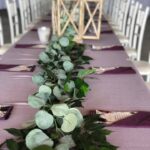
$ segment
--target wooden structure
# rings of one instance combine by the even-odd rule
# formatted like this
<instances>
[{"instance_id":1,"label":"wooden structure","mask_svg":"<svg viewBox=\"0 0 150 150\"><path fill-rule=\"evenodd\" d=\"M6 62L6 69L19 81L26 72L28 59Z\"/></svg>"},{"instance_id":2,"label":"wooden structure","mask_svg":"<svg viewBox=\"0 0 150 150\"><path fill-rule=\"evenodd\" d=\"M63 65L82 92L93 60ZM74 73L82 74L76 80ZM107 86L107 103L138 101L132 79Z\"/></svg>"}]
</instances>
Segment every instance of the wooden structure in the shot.
<instances>
[{"instance_id":1,"label":"wooden structure","mask_svg":"<svg viewBox=\"0 0 150 150\"><path fill-rule=\"evenodd\" d=\"M74 37L80 41L81 41L84 39L98 39L100 38L101 24L102 10L103 0L53 0L52 9L53 30L53 34L57 34L59 36L63 35L63 34L69 26L72 26L76 34L76 37Z\"/></svg>"}]
</instances>

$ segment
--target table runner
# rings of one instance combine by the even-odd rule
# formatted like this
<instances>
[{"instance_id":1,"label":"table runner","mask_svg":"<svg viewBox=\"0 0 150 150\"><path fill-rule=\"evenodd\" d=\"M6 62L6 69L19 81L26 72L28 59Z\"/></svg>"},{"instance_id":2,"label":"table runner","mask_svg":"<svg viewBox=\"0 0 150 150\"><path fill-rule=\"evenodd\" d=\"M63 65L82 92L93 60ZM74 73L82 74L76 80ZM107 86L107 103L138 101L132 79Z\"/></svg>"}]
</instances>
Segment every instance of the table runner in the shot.
<instances>
[{"instance_id":1,"label":"table runner","mask_svg":"<svg viewBox=\"0 0 150 150\"><path fill-rule=\"evenodd\" d=\"M137 74L129 75L97 75L93 75L93 79L87 79L88 83L90 84L91 90L87 97L84 103L84 111L88 111L92 109L101 109L113 111L120 111L118 110L127 111L136 110L146 111L150 111L150 93L146 87L141 77L137 71ZM22 74L18 73L12 73L2 72L0 75L0 79L2 84L1 89L5 87L6 89L2 96L0 93L0 102L10 102L10 98L12 102L16 102L15 100L19 99L23 102L27 102L28 95L33 94L36 88L31 81L31 73L26 73ZM139 136L146 135L147 139L150 138L150 134L146 134L149 132L148 128L138 128L139 133L135 128L117 127L108 127L114 132L108 137L109 141L118 146L120 146L119 150L138 150L138 148L145 150L150 150L150 143L146 140L142 140L142 144L138 144L141 139L136 138ZM134 68L133 64L129 60L127 54L123 51L118 51L114 52L110 51L103 51L95 52L87 49L86 54L94 58L94 59L89 66L106 67L120 67L122 66L129 67L129 66ZM22 123L33 118L36 111L32 109L27 106L18 105L14 110L9 120L0 124L0 137L3 141L5 137L10 137L3 129L13 127L21 127ZM25 59L19 59L21 54L18 50L13 47L4 55L0 61L0 63L4 63L21 64L37 64L35 60L29 60L30 56ZM112 45L116 45L120 44L118 40L114 34L103 34L100 40L96 41L90 40L85 41L85 43L98 45L103 46ZM36 32L29 32L17 43L22 44L32 44L32 42L39 44L39 41ZM22 91L18 91L16 90L19 94L13 92L8 95L8 90L12 90L16 83L12 80L16 74L23 77L23 81L19 81L20 79L16 82L20 83ZM37 59L38 53L33 50L26 50L24 48L23 53L27 51L26 54L33 54L32 58ZM102 24L102 29L110 28L108 25L103 26ZM37 25L39 26L46 25L42 22ZM16 55L14 58L13 54L13 50ZM13 56L13 59L9 57ZM25 111L27 113L21 113ZM128 140L128 135L130 137Z\"/></svg>"}]
</instances>

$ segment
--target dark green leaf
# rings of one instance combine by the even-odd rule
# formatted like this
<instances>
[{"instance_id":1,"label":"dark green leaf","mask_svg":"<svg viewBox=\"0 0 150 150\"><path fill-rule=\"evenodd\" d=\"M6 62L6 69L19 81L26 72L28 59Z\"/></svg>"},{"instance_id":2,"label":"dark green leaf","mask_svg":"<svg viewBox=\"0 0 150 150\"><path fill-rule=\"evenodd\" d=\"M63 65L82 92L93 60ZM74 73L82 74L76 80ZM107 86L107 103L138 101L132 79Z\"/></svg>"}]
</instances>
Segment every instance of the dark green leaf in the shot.
<instances>
[{"instance_id":1,"label":"dark green leaf","mask_svg":"<svg viewBox=\"0 0 150 150\"><path fill-rule=\"evenodd\" d=\"M40 146L36 148L32 149L35 150L54 150L49 146L45 145L41 145L43 146Z\"/></svg>"},{"instance_id":2,"label":"dark green leaf","mask_svg":"<svg viewBox=\"0 0 150 150\"><path fill-rule=\"evenodd\" d=\"M18 146L17 142L12 139L10 139L6 141L7 148L10 150L19 150L19 146Z\"/></svg>"},{"instance_id":3,"label":"dark green leaf","mask_svg":"<svg viewBox=\"0 0 150 150\"><path fill-rule=\"evenodd\" d=\"M94 69L83 69L85 70L80 70L77 76L79 77L77 78L83 78L87 76L96 72L96 70Z\"/></svg>"},{"instance_id":4,"label":"dark green leaf","mask_svg":"<svg viewBox=\"0 0 150 150\"><path fill-rule=\"evenodd\" d=\"M11 129L5 129L7 132L13 135L18 137L22 137L22 135L21 130L13 128L9 128Z\"/></svg>"}]
</instances>

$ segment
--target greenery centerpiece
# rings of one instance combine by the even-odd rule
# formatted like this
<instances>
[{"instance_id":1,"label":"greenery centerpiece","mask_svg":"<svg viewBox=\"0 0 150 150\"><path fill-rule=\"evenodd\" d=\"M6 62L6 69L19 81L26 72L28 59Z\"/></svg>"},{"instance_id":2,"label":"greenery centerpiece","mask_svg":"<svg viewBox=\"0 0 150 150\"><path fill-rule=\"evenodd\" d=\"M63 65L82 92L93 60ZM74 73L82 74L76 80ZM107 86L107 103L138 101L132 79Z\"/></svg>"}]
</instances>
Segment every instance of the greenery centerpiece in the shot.
<instances>
[{"instance_id":1,"label":"greenery centerpiece","mask_svg":"<svg viewBox=\"0 0 150 150\"><path fill-rule=\"evenodd\" d=\"M28 97L28 104L33 108L37 109L34 120L27 124L26 128L22 129L6 129L9 133L15 136L15 138L6 140L1 146L5 144L9 150L115 150L118 148L108 142L106 138L111 132L105 128L104 121L99 115L83 115L78 108L82 107L82 102L90 89L89 85L85 81L85 77L90 74L95 73L94 69L89 70L83 68L83 64L88 64L91 59L90 57L84 55L85 46L77 43L73 40L74 36L74 32L69 28L62 37L52 36L51 40L45 51L40 53L38 62L42 71L32 77L33 83L39 86L38 91Z\"/></svg>"}]
</instances>

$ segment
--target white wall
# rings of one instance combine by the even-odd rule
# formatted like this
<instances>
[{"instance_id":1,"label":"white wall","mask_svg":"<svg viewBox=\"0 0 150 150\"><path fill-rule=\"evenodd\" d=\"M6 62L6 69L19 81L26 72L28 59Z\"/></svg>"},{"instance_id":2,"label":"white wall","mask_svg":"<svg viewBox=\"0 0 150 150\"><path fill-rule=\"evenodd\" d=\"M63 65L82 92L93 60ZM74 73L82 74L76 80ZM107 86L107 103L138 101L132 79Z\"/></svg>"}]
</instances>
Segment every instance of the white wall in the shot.
<instances>
[{"instance_id":1,"label":"white wall","mask_svg":"<svg viewBox=\"0 0 150 150\"><path fill-rule=\"evenodd\" d=\"M5 4L5 0L0 0L0 9L2 9L6 8Z\"/></svg>"},{"instance_id":2,"label":"white wall","mask_svg":"<svg viewBox=\"0 0 150 150\"><path fill-rule=\"evenodd\" d=\"M145 6L149 6L150 8L150 0L136 0L140 2Z\"/></svg>"}]
</instances>

